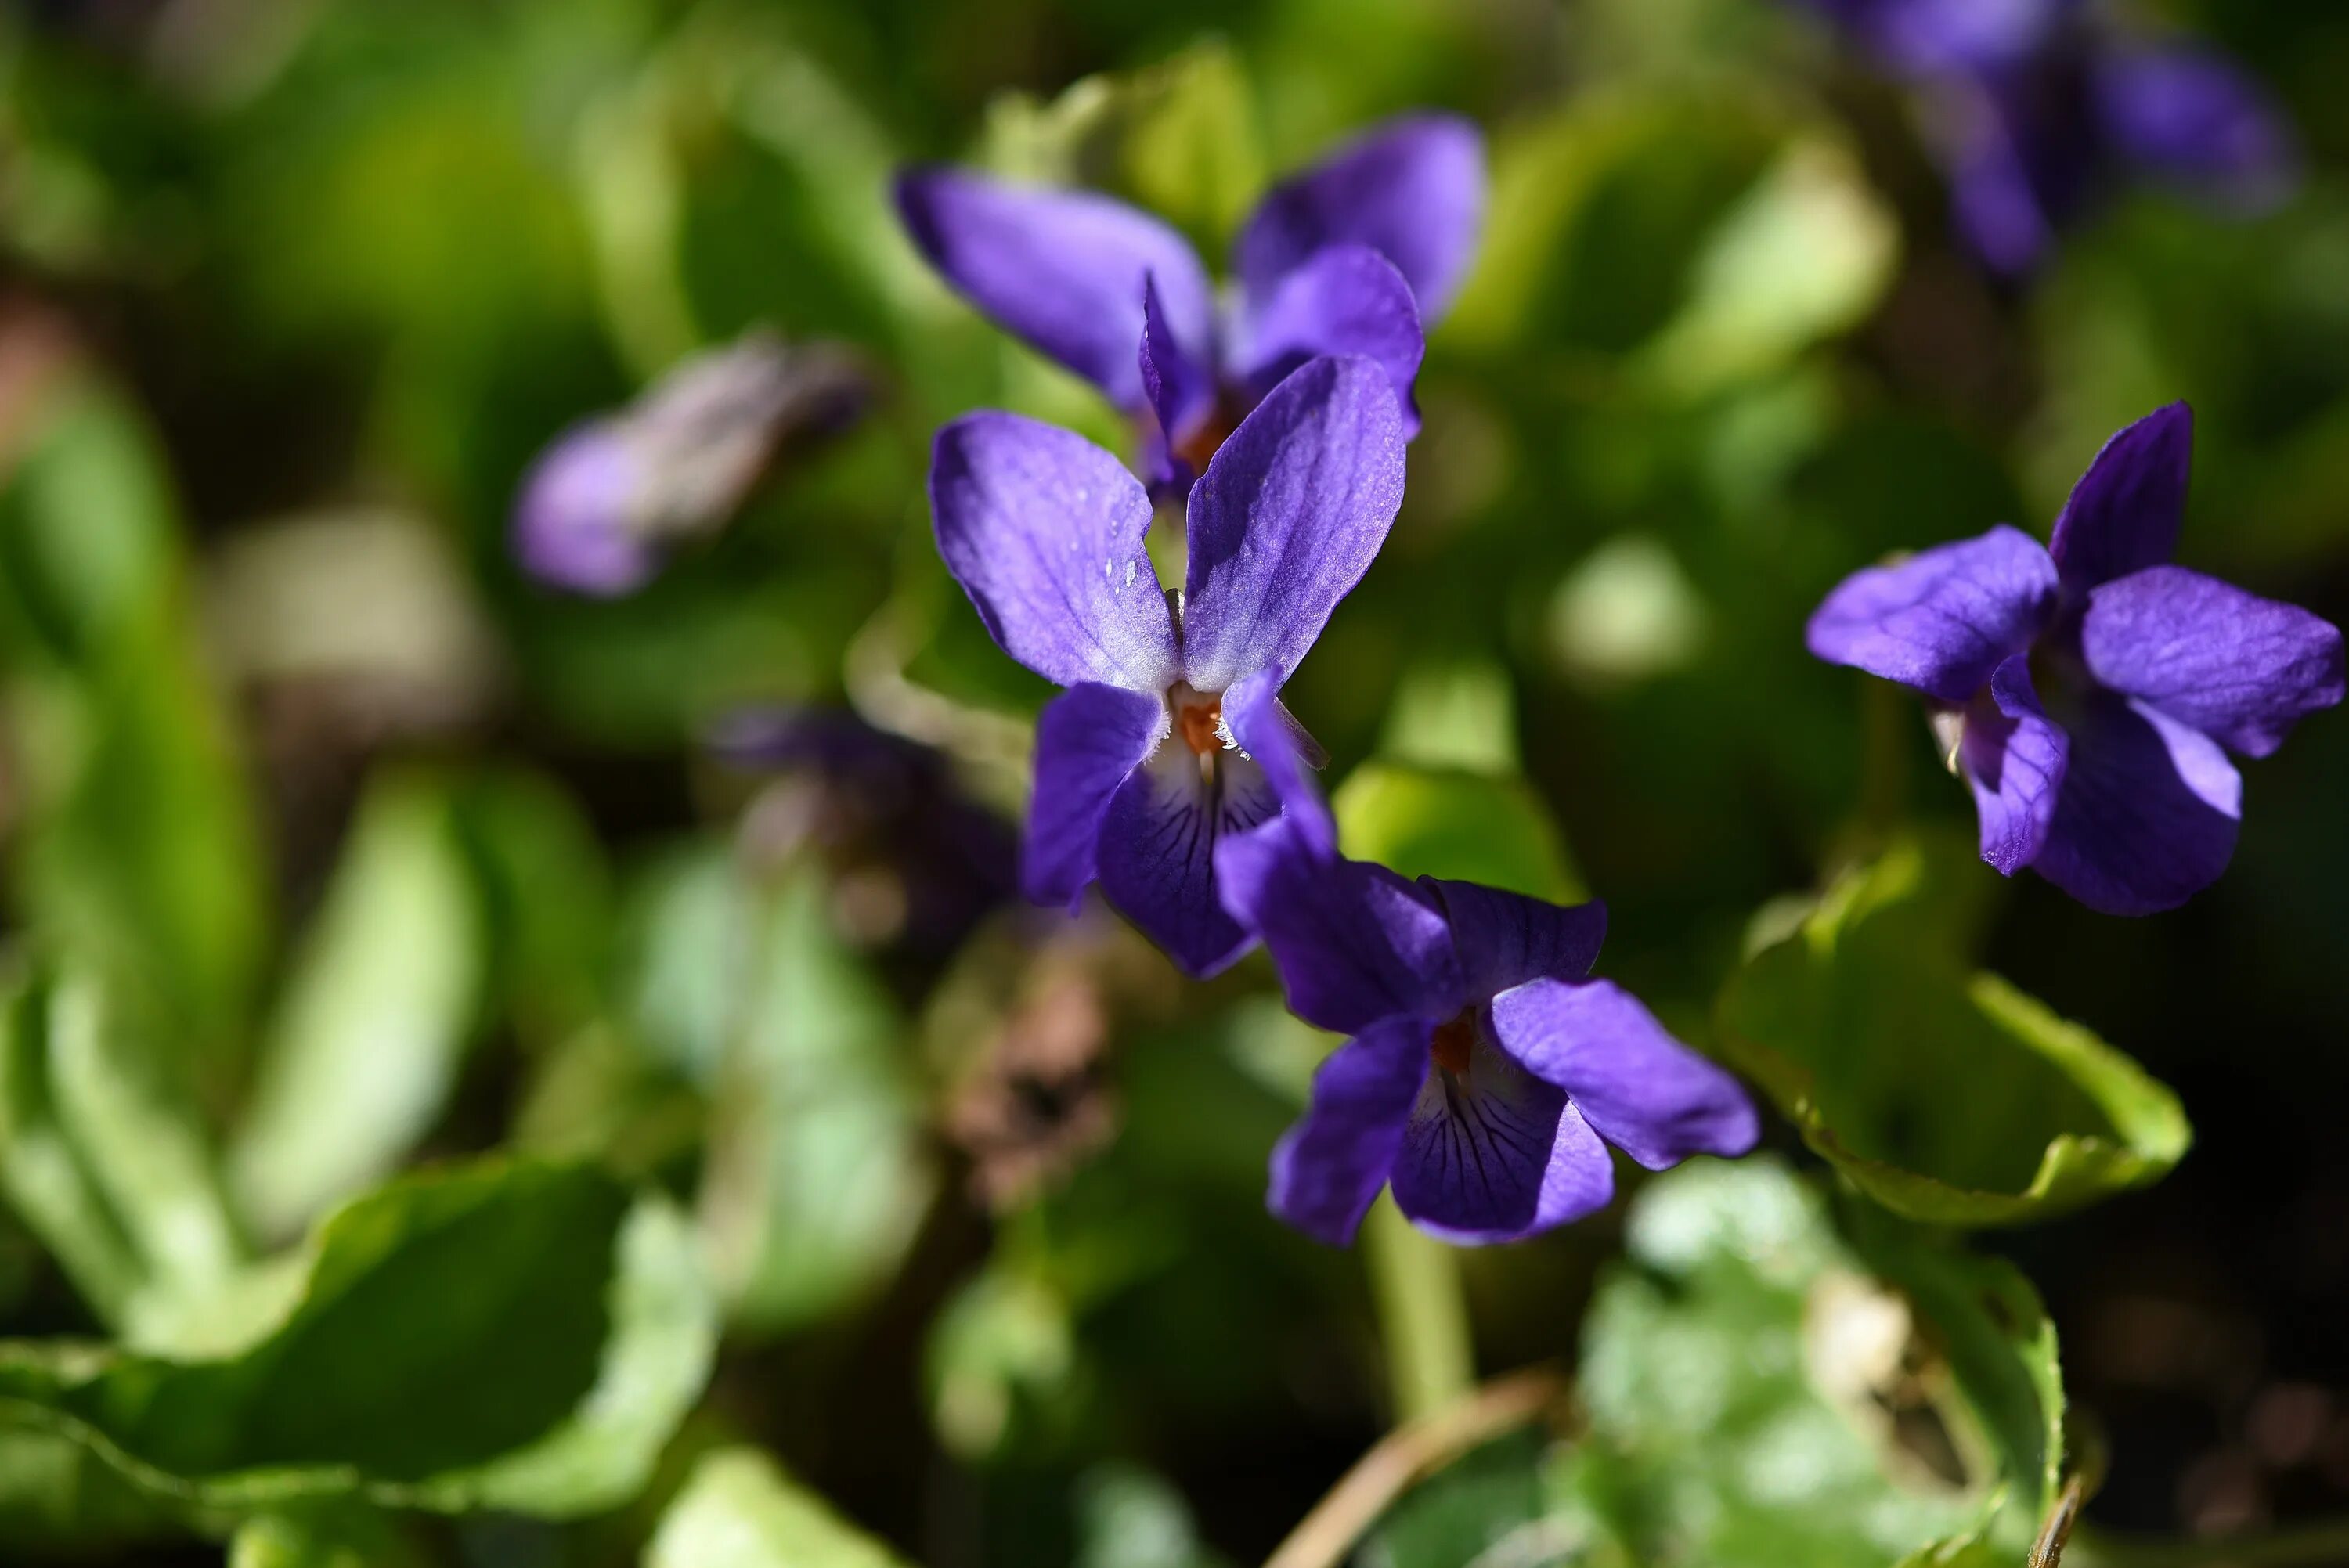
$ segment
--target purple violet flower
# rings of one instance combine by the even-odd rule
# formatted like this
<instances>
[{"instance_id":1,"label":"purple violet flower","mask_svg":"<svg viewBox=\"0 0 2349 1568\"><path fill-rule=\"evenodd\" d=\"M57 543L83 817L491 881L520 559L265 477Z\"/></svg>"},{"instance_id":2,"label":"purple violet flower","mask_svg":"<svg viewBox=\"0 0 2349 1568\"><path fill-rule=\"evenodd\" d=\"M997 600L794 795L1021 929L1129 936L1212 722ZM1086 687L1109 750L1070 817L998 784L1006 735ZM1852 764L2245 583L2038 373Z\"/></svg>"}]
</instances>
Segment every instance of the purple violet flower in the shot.
<instances>
[{"instance_id":1,"label":"purple violet flower","mask_svg":"<svg viewBox=\"0 0 2349 1568\"><path fill-rule=\"evenodd\" d=\"M916 245L958 292L1009 331L1093 384L1145 429L1145 470L1154 486L1183 490L1249 409L1301 363L1319 356L1365 356L1383 366L1402 404L1406 436L1417 430L1411 390L1423 351L1423 324L1441 316L1465 274L1484 214L1483 139L1473 124L1453 116L1414 115L1387 121L1268 193L1239 232L1232 255L1233 297L1220 304L1206 270L1185 239L1161 220L1099 193L1019 185L947 167L911 170L897 180L896 203Z\"/></svg>"},{"instance_id":2,"label":"purple violet flower","mask_svg":"<svg viewBox=\"0 0 2349 1568\"><path fill-rule=\"evenodd\" d=\"M2182 518L2191 449L2191 412L2182 402L2158 410L2114 436L2071 493L2046 547L2010 526L1851 575L1829 595L1808 622L1807 645L1816 656L1905 684L1928 697L1951 769L1969 780L1978 806L1982 858L2007 876L2028 865L2092 909L2137 915L2173 908L2218 878L2231 856L2240 823L2240 779L2223 749L2268 756L2302 715L2339 703L2344 692L2342 634L2320 617L2169 563Z\"/></svg>"},{"instance_id":3,"label":"purple violet flower","mask_svg":"<svg viewBox=\"0 0 2349 1568\"><path fill-rule=\"evenodd\" d=\"M2215 50L2128 31L2081 0L1807 0L1923 94L1928 139L1948 171L1955 222L1970 245L1994 270L2014 275L2033 266L2059 232L2128 178L2166 184L2224 211L2252 214L2282 201L2294 182L2296 154L2285 119L2253 78Z\"/></svg>"},{"instance_id":4,"label":"purple violet flower","mask_svg":"<svg viewBox=\"0 0 2349 1568\"><path fill-rule=\"evenodd\" d=\"M1423 878L1415 884L1381 866L1344 860L1303 834L1295 814L1219 845L1216 869L1226 907L1264 938L1297 1016L1350 1037L1318 1069L1307 1111L1273 1152L1268 1205L1283 1221L1332 1245L1348 1243L1381 1186L1392 1185L1398 1208L1422 1229L1453 1243L1509 1242L1604 1207L1614 1190L1609 1142L1649 1169L1663 1169L1692 1154L1742 1155L1759 1136L1753 1104L1732 1076L1674 1038L1638 1000L1611 982L1587 977L1605 932L1604 905L1561 906L1476 884Z\"/></svg>"},{"instance_id":5,"label":"purple violet flower","mask_svg":"<svg viewBox=\"0 0 2349 1568\"><path fill-rule=\"evenodd\" d=\"M944 426L936 440L929 488L940 552L999 647L1065 689L1040 716L1021 880L1030 898L1072 904L1092 883L1192 975L1208 975L1234 960L1251 941L1216 897L1213 851L1219 837L1260 824L1286 807L1316 841L1335 842L1327 813L1307 779L1316 750L1278 699L1280 688L1380 549L1402 500L1404 469L1402 418L1385 371L1362 356L1311 360L1270 392L1217 451L1189 496L1187 583L1178 595L1163 591L1143 543L1154 510L1143 485L1112 455L1073 433L1006 412L978 412Z\"/></svg>"},{"instance_id":6,"label":"purple violet flower","mask_svg":"<svg viewBox=\"0 0 2349 1568\"><path fill-rule=\"evenodd\" d=\"M513 521L513 548L525 569L545 583L581 594L612 598L632 593L651 579L672 547L719 531L739 510L781 449L799 437L829 434L854 419L868 401L871 377L850 356L826 346L788 347L768 333L753 332L730 346L693 357L670 371L626 407L582 421L552 443L525 478Z\"/></svg>"}]
</instances>

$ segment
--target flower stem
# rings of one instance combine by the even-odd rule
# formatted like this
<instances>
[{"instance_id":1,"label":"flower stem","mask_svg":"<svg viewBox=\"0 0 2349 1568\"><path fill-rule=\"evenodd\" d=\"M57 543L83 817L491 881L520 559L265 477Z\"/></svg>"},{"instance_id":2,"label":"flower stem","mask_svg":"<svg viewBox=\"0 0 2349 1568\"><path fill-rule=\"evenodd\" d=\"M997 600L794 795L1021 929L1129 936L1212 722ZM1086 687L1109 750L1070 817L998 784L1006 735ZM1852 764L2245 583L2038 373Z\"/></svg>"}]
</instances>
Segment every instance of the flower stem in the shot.
<instances>
[{"instance_id":1,"label":"flower stem","mask_svg":"<svg viewBox=\"0 0 2349 1568\"><path fill-rule=\"evenodd\" d=\"M1399 1425L1426 1417L1464 1396L1474 1385L1474 1359L1470 1328L1456 1258L1450 1249L1413 1230L1388 1195L1382 1194L1364 1219L1361 1247L1386 1357L1394 1419Z\"/></svg>"}]
</instances>

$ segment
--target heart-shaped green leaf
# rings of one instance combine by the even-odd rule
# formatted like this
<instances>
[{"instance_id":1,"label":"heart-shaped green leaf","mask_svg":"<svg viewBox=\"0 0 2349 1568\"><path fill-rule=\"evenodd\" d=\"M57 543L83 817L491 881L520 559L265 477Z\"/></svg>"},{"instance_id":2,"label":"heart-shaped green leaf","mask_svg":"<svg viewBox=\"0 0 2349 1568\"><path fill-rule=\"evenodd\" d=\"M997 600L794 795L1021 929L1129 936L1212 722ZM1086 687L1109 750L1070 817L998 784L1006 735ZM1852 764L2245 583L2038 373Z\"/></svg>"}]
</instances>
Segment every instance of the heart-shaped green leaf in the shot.
<instances>
[{"instance_id":1,"label":"heart-shaped green leaf","mask_svg":"<svg viewBox=\"0 0 2349 1568\"><path fill-rule=\"evenodd\" d=\"M1872 1198L1910 1219L1962 1226L2013 1224L2046 1217L2160 1178L2186 1151L2191 1130L2174 1095L2117 1050L1970 961L1975 899L1984 875L1961 843L1907 841L1840 880L1789 934L1760 950L1732 978L1718 1005L1718 1030L1723 1052L1766 1088L1808 1143Z\"/></svg>"}]
</instances>

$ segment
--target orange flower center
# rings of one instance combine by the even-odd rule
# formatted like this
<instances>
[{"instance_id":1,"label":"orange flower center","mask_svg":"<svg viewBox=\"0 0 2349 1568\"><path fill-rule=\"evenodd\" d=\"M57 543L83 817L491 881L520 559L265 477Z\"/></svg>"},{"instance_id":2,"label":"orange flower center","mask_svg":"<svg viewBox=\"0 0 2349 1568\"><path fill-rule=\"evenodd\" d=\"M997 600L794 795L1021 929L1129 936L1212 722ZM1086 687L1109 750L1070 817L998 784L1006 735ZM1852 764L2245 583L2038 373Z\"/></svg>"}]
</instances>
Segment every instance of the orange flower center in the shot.
<instances>
[{"instance_id":1,"label":"orange flower center","mask_svg":"<svg viewBox=\"0 0 2349 1568\"><path fill-rule=\"evenodd\" d=\"M1221 696L1191 695L1175 696L1174 704L1175 728L1185 744L1197 756L1206 758L1220 753L1225 748L1219 730L1221 717Z\"/></svg>"},{"instance_id":2,"label":"orange flower center","mask_svg":"<svg viewBox=\"0 0 2349 1568\"><path fill-rule=\"evenodd\" d=\"M1475 1036L1473 1014L1464 1010L1461 1015L1435 1028L1431 1040L1430 1054L1435 1065L1455 1078L1468 1073Z\"/></svg>"},{"instance_id":3,"label":"orange flower center","mask_svg":"<svg viewBox=\"0 0 2349 1568\"><path fill-rule=\"evenodd\" d=\"M1195 474L1203 474L1209 460L1237 427L1237 422L1227 413L1221 398L1195 430L1174 447L1174 454L1187 464Z\"/></svg>"}]
</instances>

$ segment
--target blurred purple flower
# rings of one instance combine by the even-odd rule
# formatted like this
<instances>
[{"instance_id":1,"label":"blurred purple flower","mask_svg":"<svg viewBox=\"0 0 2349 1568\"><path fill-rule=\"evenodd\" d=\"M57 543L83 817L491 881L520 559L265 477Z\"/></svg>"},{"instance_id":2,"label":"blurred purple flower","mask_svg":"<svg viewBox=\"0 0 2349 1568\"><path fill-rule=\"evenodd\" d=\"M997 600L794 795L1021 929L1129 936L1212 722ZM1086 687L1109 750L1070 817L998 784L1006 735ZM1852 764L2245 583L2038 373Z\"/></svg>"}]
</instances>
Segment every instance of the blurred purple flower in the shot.
<instances>
[{"instance_id":1,"label":"blurred purple flower","mask_svg":"<svg viewBox=\"0 0 2349 1568\"><path fill-rule=\"evenodd\" d=\"M1311 360L1274 389L1223 445L1189 496L1187 584L1178 595L1163 592L1143 542L1154 513L1146 491L1114 457L1071 432L1004 412L978 412L946 426L937 436L929 485L940 552L1000 648L1066 690L1044 707L1038 725L1022 882L1036 901L1073 903L1097 880L1110 901L1194 976L1214 972L1238 956L1250 940L1216 897L1213 851L1219 837L1257 825L1286 807L1319 842L1335 837L1308 776L1313 748L1278 701L1279 689L1381 547L1402 500L1404 465L1402 419L1386 372L1368 358Z\"/></svg>"},{"instance_id":2,"label":"blurred purple flower","mask_svg":"<svg viewBox=\"0 0 2349 1568\"><path fill-rule=\"evenodd\" d=\"M2256 213L2288 196L2296 177L2296 152L2285 118L2252 77L2218 53L2181 40L2159 40L2127 30L2080 0L1805 0L1837 22L1886 66L1913 81L1924 96L1929 139L1950 175L1954 219L1968 242L1994 270L2017 274L2033 266L2054 237L2112 188L2133 178L2163 183L2228 211Z\"/></svg>"},{"instance_id":3,"label":"blurred purple flower","mask_svg":"<svg viewBox=\"0 0 2349 1568\"><path fill-rule=\"evenodd\" d=\"M1226 841L1216 851L1218 879L1227 909L1265 940L1295 1013L1314 1026L1352 1036L1318 1070L1308 1110L1273 1151L1268 1204L1280 1219L1332 1245L1348 1243L1381 1186L1391 1185L1399 1209L1423 1230L1461 1243L1510 1241L1587 1215L1610 1200L1614 1171L1601 1140L1655 1170L1695 1153L1742 1155L1758 1138L1754 1109L1733 1077L1672 1037L1638 1000L1610 982L1587 978L1605 931L1605 909L1596 902L1568 908L1477 884L1423 878L1415 885L1382 867L1340 859L1286 819Z\"/></svg>"},{"instance_id":4,"label":"blurred purple flower","mask_svg":"<svg viewBox=\"0 0 2349 1568\"><path fill-rule=\"evenodd\" d=\"M2215 880L2230 859L2239 829L2240 780L2223 747L2257 758L2273 752L2298 718L2344 696L2344 648L2340 631L2316 615L2168 563L2180 525L2190 460L2191 410L2174 403L2129 426L2108 442L2071 494L2046 548L2010 526L1852 575L1832 593L1808 622L1807 645L1816 656L1903 683L1929 697L1951 769L1967 779L1977 800L1982 858L2008 876L2026 864L2091 908L2120 915L2172 909Z\"/></svg>"},{"instance_id":5,"label":"blurred purple flower","mask_svg":"<svg viewBox=\"0 0 2349 1568\"><path fill-rule=\"evenodd\" d=\"M514 549L525 570L551 584L584 594L608 597L629 593L652 578L670 548L719 530L735 514L782 448L797 438L833 432L860 415L870 395L869 377L850 356L827 346L788 347L767 333L751 333L734 344L685 361L622 410L587 419L564 434L542 455L524 481L514 517Z\"/></svg>"},{"instance_id":6,"label":"blurred purple flower","mask_svg":"<svg viewBox=\"0 0 2349 1568\"><path fill-rule=\"evenodd\" d=\"M775 773L812 787L758 825L770 835L781 831L791 841L756 846L766 856L813 849L830 864L837 882L864 888L891 917L871 934L922 963L944 962L987 914L1014 896L1017 888L1015 840L1009 824L965 792L945 754L874 727L853 713L810 705L745 709L725 717L705 738L712 752L738 769Z\"/></svg>"},{"instance_id":7,"label":"blurred purple flower","mask_svg":"<svg viewBox=\"0 0 2349 1568\"><path fill-rule=\"evenodd\" d=\"M1407 436L1417 428L1411 390L1423 351L1423 325L1447 309L1472 257L1485 203L1483 138L1471 123L1452 116L1412 115L1384 123L1268 192L1242 228L1231 256L1236 294L1220 304L1206 270L1186 242L1164 222L1100 193L1020 186L944 167L908 170L896 182L896 203L915 243L955 288L1001 325L1094 385L1149 430L1145 468L1154 486L1185 487L1245 414L1288 373L1315 356L1366 356L1385 368L1402 407Z\"/></svg>"}]
</instances>

